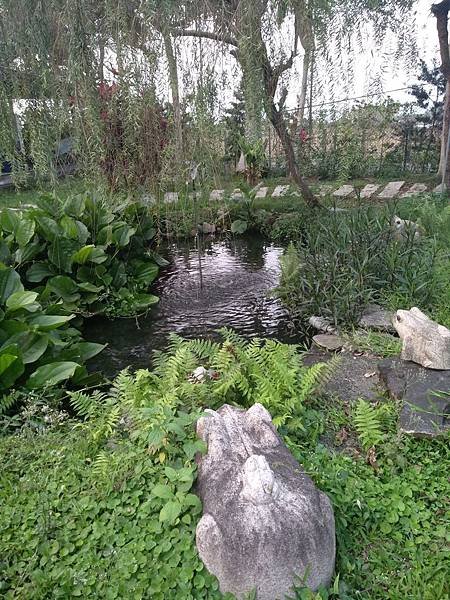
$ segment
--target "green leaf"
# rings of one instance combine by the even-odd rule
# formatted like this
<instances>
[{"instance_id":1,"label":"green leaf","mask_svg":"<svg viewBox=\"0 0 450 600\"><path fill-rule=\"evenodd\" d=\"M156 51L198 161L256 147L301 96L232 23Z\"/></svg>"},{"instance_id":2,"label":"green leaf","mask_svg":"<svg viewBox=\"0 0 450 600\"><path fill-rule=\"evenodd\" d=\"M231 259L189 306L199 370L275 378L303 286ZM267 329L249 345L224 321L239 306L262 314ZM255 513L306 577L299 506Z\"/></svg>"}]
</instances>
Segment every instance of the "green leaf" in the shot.
<instances>
[{"instance_id":1,"label":"green leaf","mask_svg":"<svg viewBox=\"0 0 450 600\"><path fill-rule=\"evenodd\" d=\"M92 293L97 294L104 289L103 288L102 286L95 286L94 284L87 282L81 282L83 283L78 283L78 287L83 291Z\"/></svg>"},{"instance_id":2,"label":"green leaf","mask_svg":"<svg viewBox=\"0 0 450 600\"><path fill-rule=\"evenodd\" d=\"M98 247L94 247L90 256L88 260L93 263L100 264L106 261L108 257L108 256L103 249L103 248Z\"/></svg>"},{"instance_id":3,"label":"green leaf","mask_svg":"<svg viewBox=\"0 0 450 600\"><path fill-rule=\"evenodd\" d=\"M9 208L1 210L0 217L0 225L2 229L6 232L10 233L14 233L20 222L19 216L18 216L17 212Z\"/></svg>"},{"instance_id":4,"label":"green leaf","mask_svg":"<svg viewBox=\"0 0 450 600\"><path fill-rule=\"evenodd\" d=\"M134 274L133 272L134 277L138 282L148 286L155 280L158 274L159 270L158 266L154 262L146 261L140 261L138 260L133 262Z\"/></svg>"},{"instance_id":5,"label":"green leaf","mask_svg":"<svg viewBox=\"0 0 450 600\"><path fill-rule=\"evenodd\" d=\"M39 295L35 292L18 291L10 295L6 302L9 313L23 308L29 311L29 312L33 312L39 308L41 306L35 302L38 296Z\"/></svg>"},{"instance_id":6,"label":"green leaf","mask_svg":"<svg viewBox=\"0 0 450 600\"><path fill-rule=\"evenodd\" d=\"M64 316L62 315L39 315L29 320L29 324L33 326L42 331L49 331L60 327L75 317L75 315Z\"/></svg>"},{"instance_id":7,"label":"green leaf","mask_svg":"<svg viewBox=\"0 0 450 600\"><path fill-rule=\"evenodd\" d=\"M57 362L41 366L32 374L28 380L27 385L28 389L33 389L53 386L72 377L79 366L76 362Z\"/></svg>"},{"instance_id":8,"label":"green leaf","mask_svg":"<svg viewBox=\"0 0 450 600\"><path fill-rule=\"evenodd\" d=\"M78 219L82 216L84 211L85 205L85 200L83 196L79 195L67 199L63 206L63 210L65 214Z\"/></svg>"},{"instance_id":9,"label":"green leaf","mask_svg":"<svg viewBox=\"0 0 450 600\"><path fill-rule=\"evenodd\" d=\"M64 215L60 221L60 225L66 236L71 239L78 239L78 229L75 220L68 215Z\"/></svg>"},{"instance_id":10,"label":"green leaf","mask_svg":"<svg viewBox=\"0 0 450 600\"><path fill-rule=\"evenodd\" d=\"M35 263L27 270L26 275L27 280L34 283L38 283L42 281L48 277L50 277L55 274L51 269L49 265L45 263L41 263L37 262L39 263Z\"/></svg>"},{"instance_id":11,"label":"green leaf","mask_svg":"<svg viewBox=\"0 0 450 600\"><path fill-rule=\"evenodd\" d=\"M133 236L136 230L128 225L127 223L121 222L117 222L113 227L112 239L114 243L120 247L124 247L128 245L132 236Z\"/></svg>"},{"instance_id":12,"label":"green leaf","mask_svg":"<svg viewBox=\"0 0 450 600\"><path fill-rule=\"evenodd\" d=\"M165 499L170 499L174 498L174 495L172 491L169 487L169 486L162 484L157 484L152 488L151 493L154 496L158 498Z\"/></svg>"},{"instance_id":13,"label":"green leaf","mask_svg":"<svg viewBox=\"0 0 450 600\"><path fill-rule=\"evenodd\" d=\"M62 357L66 360L70 360L78 362L85 362L100 353L106 346L106 344L101 344L90 342L81 342L74 344L62 353Z\"/></svg>"},{"instance_id":14,"label":"green leaf","mask_svg":"<svg viewBox=\"0 0 450 600\"><path fill-rule=\"evenodd\" d=\"M51 262L56 266L58 270L69 272L71 271L73 254L78 250L78 244L72 240L61 238L59 238L54 240L54 241L49 248L48 255Z\"/></svg>"},{"instance_id":15,"label":"green leaf","mask_svg":"<svg viewBox=\"0 0 450 600\"><path fill-rule=\"evenodd\" d=\"M18 291L23 291L23 286L21 282L19 274L12 268L8 268L4 269L0 269L0 305L5 303L8 298L14 293Z\"/></svg>"},{"instance_id":16,"label":"green leaf","mask_svg":"<svg viewBox=\"0 0 450 600\"><path fill-rule=\"evenodd\" d=\"M92 254L95 247L94 245L88 245L83 247L73 254L72 259L73 263L80 264L84 264L88 261Z\"/></svg>"},{"instance_id":17,"label":"green leaf","mask_svg":"<svg viewBox=\"0 0 450 600\"><path fill-rule=\"evenodd\" d=\"M35 221L23 217L20 221L15 231L15 237L19 247L23 248L30 242L33 237L35 230Z\"/></svg>"},{"instance_id":18,"label":"green leaf","mask_svg":"<svg viewBox=\"0 0 450 600\"><path fill-rule=\"evenodd\" d=\"M48 336L45 334L40 334L29 331L25 331L14 334L6 343L14 343L19 347L22 354L22 359L24 364L27 364L35 362L44 354L48 346Z\"/></svg>"},{"instance_id":19,"label":"green leaf","mask_svg":"<svg viewBox=\"0 0 450 600\"><path fill-rule=\"evenodd\" d=\"M15 344L9 344L8 346L4 346L0 351L0 388L7 389L12 386L17 379L22 375L25 370L19 347Z\"/></svg>"},{"instance_id":20,"label":"green leaf","mask_svg":"<svg viewBox=\"0 0 450 600\"><path fill-rule=\"evenodd\" d=\"M66 276L57 276L48 280L47 284L47 288L57 296L67 303L72 303L77 301L81 298L77 285L70 277Z\"/></svg>"},{"instance_id":21,"label":"green leaf","mask_svg":"<svg viewBox=\"0 0 450 600\"><path fill-rule=\"evenodd\" d=\"M23 263L28 262L37 256L41 252L45 249L45 244L42 244L37 238L36 241L27 244L24 248L20 249L21 254L19 262Z\"/></svg>"},{"instance_id":22,"label":"green leaf","mask_svg":"<svg viewBox=\"0 0 450 600\"><path fill-rule=\"evenodd\" d=\"M41 215L36 215L35 220L42 235L46 240L51 242L55 240L60 238L61 234L61 230L56 221L48 217Z\"/></svg>"},{"instance_id":23,"label":"green leaf","mask_svg":"<svg viewBox=\"0 0 450 600\"><path fill-rule=\"evenodd\" d=\"M165 505L161 510L159 516L159 521L164 522L173 523L181 513L182 507L181 503L177 501L168 501Z\"/></svg>"},{"instance_id":24,"label":"green leaf","mask_svg":"<svg viewBox=\"0 0 450 600\"><path fill-rule=\"evenodd\" d=\"M235 234L244 234L248 227L248 223L246 221L240 220L235 220L231 225L231 232Z\"/></svg>"}]
</instances>

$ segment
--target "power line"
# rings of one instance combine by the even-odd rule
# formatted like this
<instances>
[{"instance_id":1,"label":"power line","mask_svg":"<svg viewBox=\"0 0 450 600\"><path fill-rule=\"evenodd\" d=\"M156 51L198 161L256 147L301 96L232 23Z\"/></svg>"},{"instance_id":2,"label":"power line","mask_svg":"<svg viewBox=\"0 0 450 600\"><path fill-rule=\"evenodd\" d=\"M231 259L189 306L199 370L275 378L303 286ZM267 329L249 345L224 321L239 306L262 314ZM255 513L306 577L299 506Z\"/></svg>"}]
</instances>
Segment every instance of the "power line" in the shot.
<instances>
[{"instance_id":1,"label":"power line","mask_svg":"<svg viewBox=\"0 0 450 600\"><path fill-rule=\"evenodd\" d=\"M316 104L312 104L311 107L314 108L332 104L334 104L360 99L377 96L383 95L391 93L412 89L416 86L406 86L406 87L389 90L380 92L376 92L364 95L354 97L350 97L336 100L332 101L323 102ZM288 112L294 112L298 111L298 107L293 109L288 109L287 113ZM421 85L420 83L421 87L434 85L430 83L426 83ZM305 108L309 108L309 104L305 104Z\"/></svg>"}]
</instances>

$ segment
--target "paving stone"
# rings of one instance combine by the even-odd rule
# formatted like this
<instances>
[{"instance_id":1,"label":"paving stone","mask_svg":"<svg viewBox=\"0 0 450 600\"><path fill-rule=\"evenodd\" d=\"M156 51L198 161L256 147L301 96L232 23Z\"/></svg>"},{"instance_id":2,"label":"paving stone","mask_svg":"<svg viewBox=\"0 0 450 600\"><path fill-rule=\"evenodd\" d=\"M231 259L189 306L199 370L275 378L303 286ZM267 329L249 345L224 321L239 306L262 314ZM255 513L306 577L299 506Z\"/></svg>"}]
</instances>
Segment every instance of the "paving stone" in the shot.
<instances>
[{"instance_id":1,"label":"paving stone","mask_svg":"<svg viewBox=\"0 0 450 600\"><path fill-rule=\"evenodd\" d=\"M166 192L164 195L164 203L173 203L178 201L178 193L176 192Z\"/></svg>"},{"instance_id":2,"label":"paving stone","mask_svg":"<svg viewBox=\"0 0 450 600\"><path fill-rule=\"evenodd\" d=\"M378 196L379 198L388 199L392 198L398 194L405 183L404 181L395 181L393 182L389 182Z\"/></svg>"},{"instance_id":3,"label":"paving stone","mask_svg":"<svg viewBox=\"0 0 450 600\"><path fill-rule=\"evenodd\" d=\"M323 185L320 187L319 194L321 197L325 197L331 195L333 191L333 186L329 185Z\"/></svg>"},{"instance_id":4,"label":"paving stone","mask_svg":"<svg viewBox=\"0 0 450 600\"><path fill-rule=\"evenodd\" d=\"M375 304L370 304L364 311L358 324L361 327L365 329L372 329L392 333L396 331L392 321L394 313L387 310Z\"/></svg>"},{"instance_id":5,"label":"paving stone","mask_svg":"<svg viewBox=\"0 0 450 600\"><path fill-rule=\"evenodd\" d=\"M373 196L378 190L381 186L378 184L367 184L361 191L359 196L363 199L369 198Z\"/></svg>"},{"instance_id":6,"label":"paving stone","mask_svg":"<svg viewBox=\"0 0 450 600\"><path fill-rule=\"evenodd\" d=\"M355 356L351 353L346 352L339 354L339 363L329 380L324 387L325 392L337 394L344 401L352 402L362 398L369 400L373 400L378 398L380 394L377 388L378 382L375 376L368 377L368 374L373 374L377 372L378 358L363 356ZM317 348L306 353L303 359L304 366L311 366L320 362L327 362L333 358L334 354L329 352L322 351Z\"/></svg>"},{"instance_id":7,"label":"paving stone","mask_svg":"<svg viewBox=\"0 0 450 600\"><path fill-rule=\"evenodd\" d=\"M336 335L326 334L319 334L313 337L313 342L318 346L327 350L332 351L336 351L340 350L343 346L345 342L343 339Z\"/></svg>"},{"instance_id":8,"label":"paving stone","mask_svg":"<svg viewBox=\"0 0 450 600\"><path fill-rule=\"evenodd\" d=\"M413 196L427 191L427 185L421 183L417 183L413 185L412 185L410 189L407 191L401 194L401 198Z\"/></svg>"},{"instance_id":9,"label":"paving stone","mask_svg":"<svg viewBox=\"0 0 450 600\"><path fill-rule=\"evenodd\" d=\"M354 190L353 186L349 185L344 185L340 187L340 188L333 192L333 196L336 197L343 198L347 197L354 192Z\"/></svg>"},{"instance_id":10,"label":"paving stone","mask_svg":"<svg viewBox=\"0 0 450 600\"><path fill-rule=\"evenodd\" d=\"M287 185L278 185L274 190L272 194L273 198L285 196L288 192L291 186Z\"/></svg>"},{"instance_id":11,"label":"paving stone","mask_svg":"<svg viewBox=\"0 0 450 600\"><path fill-rule=\"evenodd\" d=\"M267 196L268 188L269 187L260 187L256 193L255 197L258 198L264 198Z\"/></svg>"},{"instance_id":12,"label":"paving stone","mask_svg":"<svg viewBox=\"0 0 450 600\"><path fill-rule=\"evenodd\" d=\"M378 364L379 380L381 384L393 398L403 402L399 420L399 429L403 432L416 437L434 437L445 432L450 426L450 371L444 371L430 370L414 363L402 360L398 358L385 359Z\"/></svg>"},{"instance_id":13,"label":"paving stone","mask_svg":"<svg viewBox=\"0 0 450 600\"><path fill-rule=\"evenodd\" d=\"M141 202L142 200L142 203L149 206L157 203L157 199L156 198L153 194L149 193L145 193L142 197Z\"/></svg>"},{"instance_id":14,"label":"paving stone","mask_svg":"<svg viewBox=\"0 0 450 600\"><path fill-rule=\"evenodd\" d=\"M209 199L212 201L218 201L223 199L224 198L225 190L221 189L222 190L217 189L219 190L213 190L211 191Z\"/></svg>"},{"instance_id":15,"label":"paving stone","mask_svg":"<svg viewBox=\"0 0 450 600\"><path fill-rule=\"evenodd\" d=\"M197 192L190 192L188 195L188 197L190 200L199 199L202 197L202 193L199 191L195 191Z\"/></svg>"}]
</instances>

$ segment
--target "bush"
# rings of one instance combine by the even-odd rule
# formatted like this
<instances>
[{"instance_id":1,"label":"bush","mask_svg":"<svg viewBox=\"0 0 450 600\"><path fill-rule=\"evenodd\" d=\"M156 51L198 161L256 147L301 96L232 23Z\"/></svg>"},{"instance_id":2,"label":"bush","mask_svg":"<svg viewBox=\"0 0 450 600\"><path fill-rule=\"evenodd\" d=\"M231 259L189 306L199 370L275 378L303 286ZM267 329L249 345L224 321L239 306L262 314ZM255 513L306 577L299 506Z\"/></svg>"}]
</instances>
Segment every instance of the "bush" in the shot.
<instances>
[{"instance_id":1,"label":"bush","mask_svg":"<svg viewBox=\"0 0 450 600\"><path fill-rule=\"evenodd\" d=\"M314 219L306 220L301 242L295 246L290 246L282 260L282 276L278 294L290 308L304 316L318 315L328 318L335 324L352 325L356 324L365 306L371 302L392 303L397 308L409 308L413 305L431 308L442 302L442 279L439 275L438 266L445 258L445 253L436 237L426 236L416 239L413 231L407 232L403 240L395 240L390 225L393 213L390 209L378 210L360 207L346 212L332 211L315 215Z\"/></svg>"}]
</instances>

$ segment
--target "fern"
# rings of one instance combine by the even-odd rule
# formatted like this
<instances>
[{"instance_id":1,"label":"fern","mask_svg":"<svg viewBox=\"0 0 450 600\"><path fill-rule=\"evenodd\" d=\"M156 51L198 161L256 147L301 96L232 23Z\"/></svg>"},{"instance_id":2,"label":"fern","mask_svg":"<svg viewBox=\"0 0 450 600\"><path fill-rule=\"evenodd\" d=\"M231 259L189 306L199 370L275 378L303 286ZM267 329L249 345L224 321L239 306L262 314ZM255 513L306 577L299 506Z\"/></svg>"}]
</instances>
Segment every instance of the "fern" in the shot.
<instances>
[{"instance_id":1,"label":"fern","mask_svg":"<svg viewBox=\"0 0 450 600\"><path fill-rule=\"evenodd\" d=\"M382 422L384 411L381 407L376 408L366 401L362 399L360 399L357 404L354 416L354 424L363 448L366 451L380 444L384 438L384 434L382 430Z\"/></svg>"},{"instance_id":2,"label":"fern","mask_svg":"<svg viewBox=\"0 0 450 600\"><path fill-rule=\"evenodd\" d=\"M1 397L0 398L0 415L4 414L19 400L19 396L14 390L12 393L6 394Z\"/></svg>"}]
</instances>

